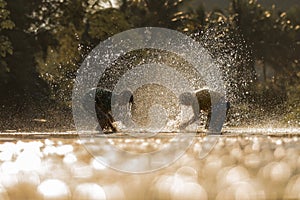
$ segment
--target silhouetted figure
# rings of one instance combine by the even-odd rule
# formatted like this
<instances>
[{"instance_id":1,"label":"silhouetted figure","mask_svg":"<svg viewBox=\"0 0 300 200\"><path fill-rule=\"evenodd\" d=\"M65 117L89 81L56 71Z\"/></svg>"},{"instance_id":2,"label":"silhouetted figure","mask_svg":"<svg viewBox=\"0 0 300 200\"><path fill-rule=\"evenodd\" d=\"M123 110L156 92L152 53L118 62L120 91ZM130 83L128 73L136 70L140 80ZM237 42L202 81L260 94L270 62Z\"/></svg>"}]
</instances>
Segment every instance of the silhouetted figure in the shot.
<instances>
[{"instance_id":1,"label":"silhouetted figure","mask_svg":"<svg viewBox=\"0 0 300 200\"><path fill-rule=\"evenodd\" d=\"M99 125L102 129L103 130L111 129L112 132L117 132L117 130L113 123L115 121L113 117L111 111L112 113L112 91L106 89L100 88L93 88L84 96L83 101L83 106L85 110L92 114L93 109L92 111L91 105L95 105L95 109L97 118ZM127 90L125 90L119 94L115 94L116 100L117 98L118 105L113 105L114 106L124 106L128 104L132 104L133 102L133 96L131 92ZM94 92L95 93L95 97L94 101L92 98Z\"/></svg>"},{"instance_id":2,"label":"silhouetted figure","mask_svg":"<svg viewBox=\"0 0 300 200\"><path fill-rule=\"evenodd\" d=\"M205 129L208 129L210 121L211 121L212 109L212 103L211 98L212 94L215 98L222 97L219 93L211 91L207 89L204 89L196 91L194 95L192 93L188 92L181 94L179 98L180 103L187 106L192 106L193 111L194 115L191 119L186 122L185 122L180 125L180 129L184 129L185 128L196 121L200 118L200 113L201 111L207 113L207 120L205 125ZM230 103L226 101L226 114L230 107Z\"/></svg>"}]
</instances>

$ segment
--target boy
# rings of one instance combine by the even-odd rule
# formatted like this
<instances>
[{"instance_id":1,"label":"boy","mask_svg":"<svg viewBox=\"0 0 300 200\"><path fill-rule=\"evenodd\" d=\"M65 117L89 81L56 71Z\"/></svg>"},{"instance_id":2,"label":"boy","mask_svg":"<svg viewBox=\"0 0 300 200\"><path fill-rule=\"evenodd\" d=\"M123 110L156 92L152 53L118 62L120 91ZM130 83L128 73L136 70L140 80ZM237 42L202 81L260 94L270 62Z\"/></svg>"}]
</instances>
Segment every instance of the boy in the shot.
<instances>
[{"instance_id":1,"label":"boy","mask_svg":"<svg viewBox=\"0 0 300 200\"><path fill-rule=\"evenodd\" d=\"M212 94L215 98L220 97L220 94L216 92L211 91L207 89L203 89L195 92L195 96L192 94L188 92L181 94L179 98L180 103L187 106L192 106L193 111L194 115L191 119L186 122L185 122L180 125L180 129L184 129L185 128L199 119L200 112L202 111L206 113L207 113L207 120L205 125L205 129L208 129L211 118L212 107L211 96ZM226 101L226 116L230 107L230 103Z\"/></svg>"},{"instance_id":2,"label":"boy","mask_svg":"<svg viewBox=\"0 0 300 200\"><path fill-rule=\"evenodd\" d=\"M98 88L93 88L84 96L83 101L83 105L84 109L90 113L94 112L93 111L92 108L87 105L95 105L95 109L98 122L100 127L96 128L98 129L101 127L102 130L109 129L113 132L117 132L117 128L113 125L114 119L111 112L112 112L112 98L113 93L110 90L97 87ZM125 90L119 94L114 94L116 95L116 99L118 99L118 105L113 105L114 106L125 106L127 103L132 104L133 102L133 97L132 93L128 90ZM92 98L94 92L95 93L95 97L94 101Z\"/></svg>"}]
</instances>

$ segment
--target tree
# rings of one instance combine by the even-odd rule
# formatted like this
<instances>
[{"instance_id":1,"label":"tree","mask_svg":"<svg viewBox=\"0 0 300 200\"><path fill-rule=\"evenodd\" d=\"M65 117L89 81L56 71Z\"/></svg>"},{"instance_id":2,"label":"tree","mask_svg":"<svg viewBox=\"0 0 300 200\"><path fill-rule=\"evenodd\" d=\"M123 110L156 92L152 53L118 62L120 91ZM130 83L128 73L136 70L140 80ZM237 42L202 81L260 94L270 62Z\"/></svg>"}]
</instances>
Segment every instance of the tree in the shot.
<instances>
[{"instance_id":1,"label":"tree","mask_svg":"<svg viewBox=\"0 0 300 200\"><path fill-rule=\"evenodd\" d=\"M49 2L45 1L36 12L35 18L39 19L32 27L38 38L43 38L43 35L49 35L47 45L43 51L36 55L36 59L38 63L38 70L42 77L50 85L52 97L53 98L61 102L70 103L73 83L77 70L88 52L102 41L115 34L130 28L130 26L127 22L124 15L120 10L113 8L103 8L95 2L91 4L90 1L66 1L54 1L55 4L49 5L51 9L44 9L46 12L40 12L43 7L48 7Z\"/></svg>"},{"instance_id":2,"label":"tree","mask_svg":"<svg viewBox=\"0 0 300 200\"><path fill-rule=\"evenodd\" d=\"M243 102L243 103L251 101L251 96L253 93L253 81L256 79L252 52L251 48L247 45L244 37L235 26L233 19L230 15L226 14L220 10L213 10L212 12L208 12L200 34L198 39L203 45L206 48L210 51L211 55L220 66L224 79L227 95L231 102Z\"/></svg>"},{"instance_id":3,"label":"tree","mask_svg":"<svg viewBox=\"0 0 300 200\"><path fill-rule=\"evenodd\" d=\"M120 9L124 12L128 19L130 23L135 27L147 27L147 26L168 28L182 31L185 29L185 25L191 18L190 14L181 10L181 6L183 5L184 0L158 0L160 1L152 0L143 0L139 1L131 0L123 0Z\"/></svg>"},{"instance_id":4,"label":"tree","mask_svg":"<svg viewBox=\"0 0 300 200\"><path fill-rule=\"evenodd\" d=\"M255 0L251 1L239 0L231 0L230 15L234 19L235 25L241 32L245 38L247 43L253 50L255 60L259 60L264 63L263 67L265 72L266 64L269 64L275 71L277 77L283 75L283 74L291 76L293 72L291 70L291 63L296 59L290 56L295 55L294 51L297 45L297 38L295 33L297 30L297 24L289 19L286 12L279 12L274 5L270 10L264 8Z\"/></svg>"},{"instance_id":5,"label":"tree","mask_svg":"<svg viewBox=\"0 0 300 200\"><path fill-rule=\"evenodd\" d=\"M6 30L10 30L14 28L14 24L10 19L9 14L10 16L10 12L6 9L7 2L3 0L0 0L0 59L1 57L0 64L0 88L4 86L7 82L9 77L10 68L7 64L6 60L5 59L8 54L12 56L13 50L11 42L8 37L4 35L4 31Z\"/></svg>"},{"instance_id":6,"label":"tree","mask_svg":"<svg viewBox=\"0 0 300 200\"><path fill-rule=\"evenodd\" d=\"M8 100L10 103L12 98L17 102L21 104L25 104L25 99L29 98L41 101L40 100L47 92L47 86L39 77L39 75L36 70L36 63L34 57L36 51L39 51L39 46L35 39L33 34L29 33L28 31L31 21L29 16L34 9L39 3L39 1L28 0L28 1L17 0L13 1L7 1L7 9L9 10L11 18L15 25L15 28L10 30L5 31L4 35L10 40L14 51L13 55L7 55L6 59L7 65L9 68L9 75L7 79L7 83L5 85L2 89L3 90L1 94L6 96L1 100Z\"/></svg>"},{"instance_id":7,"label":"tree","mask_svg":"<svg viewBox=\"0 0 300 200\"><path fill-rule=\"evenodd\" d=\"M232 0L229 12L234 21L234 23L244 37L248 46L252 49L254 61L262 63L264 83L257 82L256 91L256 103L273 108L280 106L281 109L288 97L287 85L299 79L299 63L299 49L300 45L299 40L299 32L300 26L295 13L291 12L283 12L278 10L274 4L270 9L263 8L256 0L249 1L243 0ZM271 79L267 79L267 66L273 70L274 74ZM292 10L296 10L295 6Z\"/></svg>"}]
</instances>

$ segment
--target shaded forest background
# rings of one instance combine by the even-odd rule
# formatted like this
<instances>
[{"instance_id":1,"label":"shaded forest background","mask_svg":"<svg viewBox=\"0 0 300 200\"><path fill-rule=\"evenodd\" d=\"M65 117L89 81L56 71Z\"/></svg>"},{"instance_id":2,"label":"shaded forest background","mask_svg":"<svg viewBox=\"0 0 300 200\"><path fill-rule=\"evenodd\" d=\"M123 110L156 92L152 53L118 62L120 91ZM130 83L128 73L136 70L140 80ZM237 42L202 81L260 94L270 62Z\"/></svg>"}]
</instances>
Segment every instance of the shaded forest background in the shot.
<instances>
[{"instance_id":1,"label":"shaded forest background","mask_svg":"<svg viewBox=\"0 0 300 200\"><path fill-rule=\"evenodd\" d=\"M300 4L283 10L275 5L264 7L255 0L230 0L226 6L221 8L208 9L202 4L189 4L189 0L118 0L114 1L104 0L0 0L0 120L0 130L23 130L68 129L72 128L71 99L72 86L77 70L87 54L100 42L117 33L133 28L149 26L170 28L189 35L206 47L221 66L224 73L228 78L226 84L233 107L229 114L229 124L235 125L260 123L262 118L279 121L281 125L300 126Z\"/></svg>"}]
</instances>

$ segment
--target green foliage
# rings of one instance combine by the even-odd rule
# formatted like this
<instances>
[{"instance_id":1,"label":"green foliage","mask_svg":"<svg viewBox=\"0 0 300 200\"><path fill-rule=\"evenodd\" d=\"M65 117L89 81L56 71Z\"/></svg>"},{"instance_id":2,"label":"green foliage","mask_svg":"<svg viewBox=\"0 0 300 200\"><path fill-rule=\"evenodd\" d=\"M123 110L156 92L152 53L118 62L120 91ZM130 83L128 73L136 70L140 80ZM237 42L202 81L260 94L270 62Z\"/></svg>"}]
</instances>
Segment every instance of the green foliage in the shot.
<instances>
[{"instance_id":1,"label":"green foliage","mask_svg":"<svg viewBox=\"0 0 300 200\"><path fill-rule=\"evenodd\" d=\"M269 64L275 71L277 76L293 75L292 64L295 60L299 60L299 54L294 50L299 49L299 42L297 42L299 34L297 21L292 22L289 18L286 12L278 13L274 5L270 10L264 8L255 0L248 1L244 0L233 0L230 8L231 16L234 18L235 24L239 29L249 45L253 50L255 60L262 60L265 64Z\"/></svg>"},{"instance_id":2,"label":"green foliage","mask_svg":"<svg viewBox=\"0 0 300 200\"><path fill-rule=\"evenodd\" d=\"M63 2L57 1L55 7L58 13L39 13L41 14L39 18L44 22L51 16L56 16L56 20L55 23L49 23L41 28L37 23L33 27L37 28L37 34L48 32L54 42L42 53L36 54L36 60L38 63L38 70L44 80L50 85L52 97L69 105L71 98L71 90L73 86L73 82L76 72L84 58L84 56L93 46L97 45L100 41L105 39L110 36L130 28L130 26L126 20L124 14L118 10L113 8L103 9L101 7L97 10L93 10L95 5L86 4L81 1L65 1ZM46 6L48 4L45 4L40 7ZM77 16L73 16L75 12Z\"/></svg>"},{"instance_id":3,"label":"green foliage","mask_svg":"<svg viewBox=\"0 0 300 200\"><path fill-rule=\"evenodd\" d=\"M78 68L90 50L104 40L113 35L131 28L150 26L171 28L191 35L210 51L211 55L220 65L226 79L226 86L232 98L241 101L245 99L252 101L254 95L256 102L270 102L280 94L280 101L273 101L278 104L287 101L287 105L298 104L296 95L291 95L294 87L298 89L300 73L300 7L296 6L286 11L280 11L274 6L270 8L265 8L260 5L257 0L231 0L227 9L220 10L216 9L208 13L201 4L198 8L182 9L190 2L186 0L118 0L117 6L113 7L111 0L25 0L14 0L8 1L0 0L0 86L7 82L11 88L19 94L30 93L34 96L37 91L50 88L52 98L61 102L70 102L72 85ZM255 65L259 61L267 74L266 67L271 67L275 75L268 81L266 74L264 82L256 82ZM181 60L165 52L153 52L153 58L158 54L163 55L161 61L167 63L172 60L179 69L187 63L178 64ZM134 65L141 60L130 60L130 53L117 61L122 62L127 59L126 63ZM142 57L148 50L137 52ZM288 118L297 118L299 115L289 115ZM0 89L0 91L7 91L8 86ZM43 84L40 77L48 84ZM118 63L113 67L118 68ZM238 94L243 98L237 98ZM242 105L247 105L244 101Z\"/></svg>"},{"instance_id":4,"label":"green foliage","mask_svg":"<svg viewBox=\"0 0 300 200\"><path fill-rule=\"evenodd\" d=\"M126 17L123 13L118 10L113 8L109 8L109 9L100 10L94 13L89 15L88 20L90 25L90 29L88 31L89 36L94 39L96 39L100 41L105 39L115 34L129 29L130 28L130 24L126 21Z\"/></svg>"},{"instance_id":5,"label":"green foliage","mask_svg":"<svg viewBox=\"0 0 300 200\"><path fill-rule=\"evenodd\" d=\"M37 63L37 70L43 80L49 85L51 98L59 102L66 103L70 101L72 89L72 85L75 74L81 59L80 42L79 40L82 34L84 27L83 19L84 20L86 6L84 1L61 1L57 0L49 1L43 0L31 16L34 22L31 25L30 29L36 36L41 44L41 50L35 54L35 60Z\"/></svg>"},{"instance_id":6,"label":"green foliage","mask_svg":"<svg viewBox=\"0 0 300 200\"><path fill-rule=\"evenodd\" d=\"M36 63L34 59L35 53L40 51L40 47L35 37L28 30L29 26L32 22L29 16L31 14L35 7L39 5L40 0L29 0L25 1L21 0L16 0L12 1L7 1L5 9L9 12L9 16L15 27L12 29L1 30L0 34L9 40L11 44L6 53L6 57L1 60L2 67L5 60L4 70L1 71L0 88L0 93L7 98L0 98L1 103L16 104L22 105L26 100L29 105L34 100L41 101L41 98L47 98L47 86L39 77L39 75L36 70ZM11 22L4 22L5 27L11 27ZM11 50L13 47L13 53ZM0 47L5 47L4 45Z\"/></svg>"},{"instance_id":7,"label":"green foliage","mask_svg":"<svg viewBox=\"0 0 300 200\"><path fill-rule=\"evenodd\" d=\"M7 63L5 60L5 56L6 58L7 54L12 55L13 51L13 48L11 43L8 37L2 34L6 30L12 29L14 28L14 24L10 19L10 13L6 8L7 3L3 0L0 0L0 59L1 57L0 64L0 78L4 84L7 80L8 76L8 74L10 71L9 66L8 68ZM0 83L1 85L1 80Z\"/></svg>"},{"instance_id":8,"label":"green foliage","mask_svg":"<svg viewBox=\"0 0 300 200\"><path fill-rule=\"evenodd\" d=\"M7 4L4 0L0 0L0 31L1 31L5 29L12 29L14 27L14 23L11 21L9 17L10 13L6 8Z\"/></svg>"},{"instance_id":9,"label":"green foliage","mask_svg":"<svg viewBox=\"0 0 300 200\"><path fill-rule=\"evenodd\" d=\"M299 40L300 36L299 28L299 7L294 7L288 12L279 11L274 4L270 9L263 8L256 0L247 1L245 0L231 0L230 14L233 19L235 25L244 37L248 45L253 50L253 60L261 63L263 71L264 83L257 82L254 95L254 103L258 104L263 108L271 110L275 109L283 111L284 107L286 101L291 102L297 97L288 94L288 88L298 88L296 81L299 77L300 67L300 45ZM267 76L267 67L271 68L274 72L273 76L268 79ZM297 115L289 115L294 117L297 118Z\"/></svg>"},{"instance_id":10,"label":"green foliage","mask_svg":"<svg viewBox=\"0 0 300 200\"><path fill-rule=\"evenodd\" d=\"M43 60L43 53L36 54L36 60L38 64L37 69L41 76L49 85L51 89L51 93L53 98L59 101L68 103L70 99L73 80L77 69L80 57L78 49L79 43L75 38L76 30L74 26L70 23L69 27L61 30L57 33L60 39L58 43L57 47L53 47L49 46L47 50L47 56Z\"/></svg>"},{"instance_id":11,"label":"green foliage","mask_svg":"<svg viewBox=\"0 0 300 200\"><path fill-rule=\"evenodd\" d=\"M1 36L0 39L0 56L4 58L5 56L6 58L7 53L11 55L13 53L13 49L11 45L11 43L7 37L3 36Z\"/></svg>"},{"instance_id":12,"label":"green foliage","mask_svg":"<svg viewBox=\"0 0 300 200\"><path fill-rule=\"evenodd\" d=\"M189 13L184 12L180 9L183 4L184 0L161 0L157 1L149 0L143 0L139 1L131 0L123 0L123 5L122 3L121 9L125 14L131 24L135 27L143 27L148 26L169 28L183 31L185 28L185 26L191 18Z\"/></svg>"}]
</instances>

